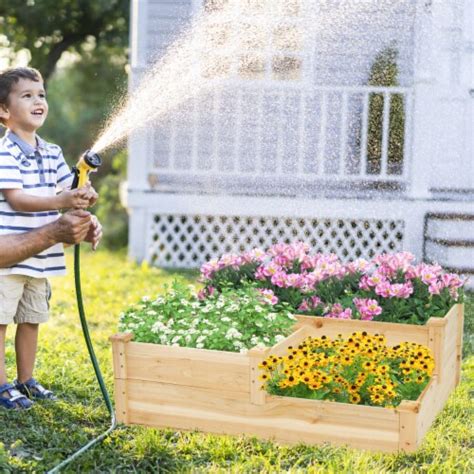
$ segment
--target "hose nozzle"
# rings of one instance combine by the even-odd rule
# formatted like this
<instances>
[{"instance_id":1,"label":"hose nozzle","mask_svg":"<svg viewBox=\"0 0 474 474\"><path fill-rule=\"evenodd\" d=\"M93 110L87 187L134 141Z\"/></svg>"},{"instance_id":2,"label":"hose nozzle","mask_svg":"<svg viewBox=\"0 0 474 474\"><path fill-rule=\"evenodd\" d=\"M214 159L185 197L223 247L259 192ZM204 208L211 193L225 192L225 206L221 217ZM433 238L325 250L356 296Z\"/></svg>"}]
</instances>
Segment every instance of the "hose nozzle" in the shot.
<instances>
[{"instance_id":1,"label":"hose nozzle","mask_svg":"<svg viewBox=\"0 0 474 474\"><path fill-rule=\"evenodd\" d=\"M72 170L74 174L74 179L71 188L73 189L84 186L86 183L88 178L88 174L97 170L101 165L102 161L99 155L90 150L88 150L83 153L75 167L74 166Z\"/></svg>"}]
</instances>

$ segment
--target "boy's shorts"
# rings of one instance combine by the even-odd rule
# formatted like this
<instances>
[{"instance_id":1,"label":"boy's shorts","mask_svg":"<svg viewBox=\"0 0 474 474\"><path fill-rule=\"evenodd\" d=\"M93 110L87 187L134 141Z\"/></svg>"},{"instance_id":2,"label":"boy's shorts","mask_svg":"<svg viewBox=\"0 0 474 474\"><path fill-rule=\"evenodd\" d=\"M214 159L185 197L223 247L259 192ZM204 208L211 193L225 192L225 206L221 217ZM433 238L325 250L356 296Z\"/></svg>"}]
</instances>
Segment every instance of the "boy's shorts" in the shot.
<instances>
[{"instance_id":1,"label":"boy's shorts","mask_svg":"<svg viewBox=\"0 0 474 474\"><path fill-rule=\"evenodd\" d=\"M42 323L47 321L49 317L49 300L51 296L51 288L47 279L13 274L15 275L4 275L0 276L0 324L5 325L13 322L18 323Z\"/></svg>"}]
</instances>

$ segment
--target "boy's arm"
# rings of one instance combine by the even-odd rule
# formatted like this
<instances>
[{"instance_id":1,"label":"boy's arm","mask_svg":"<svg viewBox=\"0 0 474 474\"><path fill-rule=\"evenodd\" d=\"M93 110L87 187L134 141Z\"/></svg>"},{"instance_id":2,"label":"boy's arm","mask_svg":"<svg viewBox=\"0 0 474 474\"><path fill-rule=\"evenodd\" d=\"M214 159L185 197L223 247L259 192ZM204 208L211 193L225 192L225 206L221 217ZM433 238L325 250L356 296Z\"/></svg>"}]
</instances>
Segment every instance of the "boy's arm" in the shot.
<instances>
[{"instance_id":1,"label":"boy's arm","mask_svg":"<svg viewBox=\"0 0 474 474\"><path fill-rule=\"evenodd\" d=\"M54 196L36 196L27 194L20 189L3 189L2 192L11 208L19 212L35 212L53 210L57 210L62 208L60 195Z\"/></svg>"},{"instance_id":2,"label":"boy's arm","mask_svg":"<svg viewBox=\"0 0 474 474\"><path fill-rule=\"evenodd\" d=\"M84 209L88 206L89 200L86 195L86 190L78 189L70 191L66 191L54 196L39 196L29 195L18 189L8 189L2 191L8 203L15 211L22 212L36 212L52 210L57 210L67 208L80 208Z\"/></svg>"}]
</instances>

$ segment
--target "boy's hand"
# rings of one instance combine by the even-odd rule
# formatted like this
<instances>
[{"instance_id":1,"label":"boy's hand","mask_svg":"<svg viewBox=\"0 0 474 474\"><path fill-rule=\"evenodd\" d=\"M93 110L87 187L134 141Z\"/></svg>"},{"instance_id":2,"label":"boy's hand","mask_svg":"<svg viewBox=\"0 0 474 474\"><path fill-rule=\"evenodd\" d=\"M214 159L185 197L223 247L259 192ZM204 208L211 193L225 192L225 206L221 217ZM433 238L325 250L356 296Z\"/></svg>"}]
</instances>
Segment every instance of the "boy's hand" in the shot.
<instances>
[{"instance_id":1,"label":"boy's hand","mask_svg":"<svg viewBox=\"0 0 474 474\"><path fill-rule=\"evenodd\" d=\"M71 190L67 190L63 191L57 196L58 202L58 208L81 209L86 209L89 205L89 191L85 186L80 188Z\"/></svg>"},{"instance_id":2,"label":"boy's hand","mask_svg":"<svg viewBox=\"0 0 474 474\"><path fill-rule=\"evenodd\" d=\"M86 198L88 199L88 207L92 207L97 201L99 196L98 194L92 186L89 180L81 189L83 189L87 190Z\"/></svg>"}]
</instances>

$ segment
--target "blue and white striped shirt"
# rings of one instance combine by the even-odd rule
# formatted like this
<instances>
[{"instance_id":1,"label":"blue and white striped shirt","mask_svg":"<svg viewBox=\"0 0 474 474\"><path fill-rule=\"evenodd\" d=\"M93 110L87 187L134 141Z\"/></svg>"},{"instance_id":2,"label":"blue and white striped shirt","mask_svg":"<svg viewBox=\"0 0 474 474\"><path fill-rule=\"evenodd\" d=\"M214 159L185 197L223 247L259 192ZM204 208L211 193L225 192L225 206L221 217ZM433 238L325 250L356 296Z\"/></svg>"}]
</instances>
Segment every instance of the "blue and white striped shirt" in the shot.
<instances>
[{"instance_id":1,"label":"blue and white striped shirt","mask_svg":"<svg viewBox=\"0 0 474 474\"><path fill-rule=\"evenodd\" d=\"M25 232L42 226L59 218L59 212L55 210L40 212L16 212L9 205L1 191L3 189L22 189L25 193L36 196L54 196L58 187L62 189L70 188L73 178L69 168L65 161L60 147L46 142L38 136L36 149L24 141L9 129L4 137L0 139L0 235ZM20 263L8 268L0 268L0 275L17 274L26 275L40 278L65 274L66 269L62 244L57 244L52 247Z\"/></svg>"}]
</instances>

